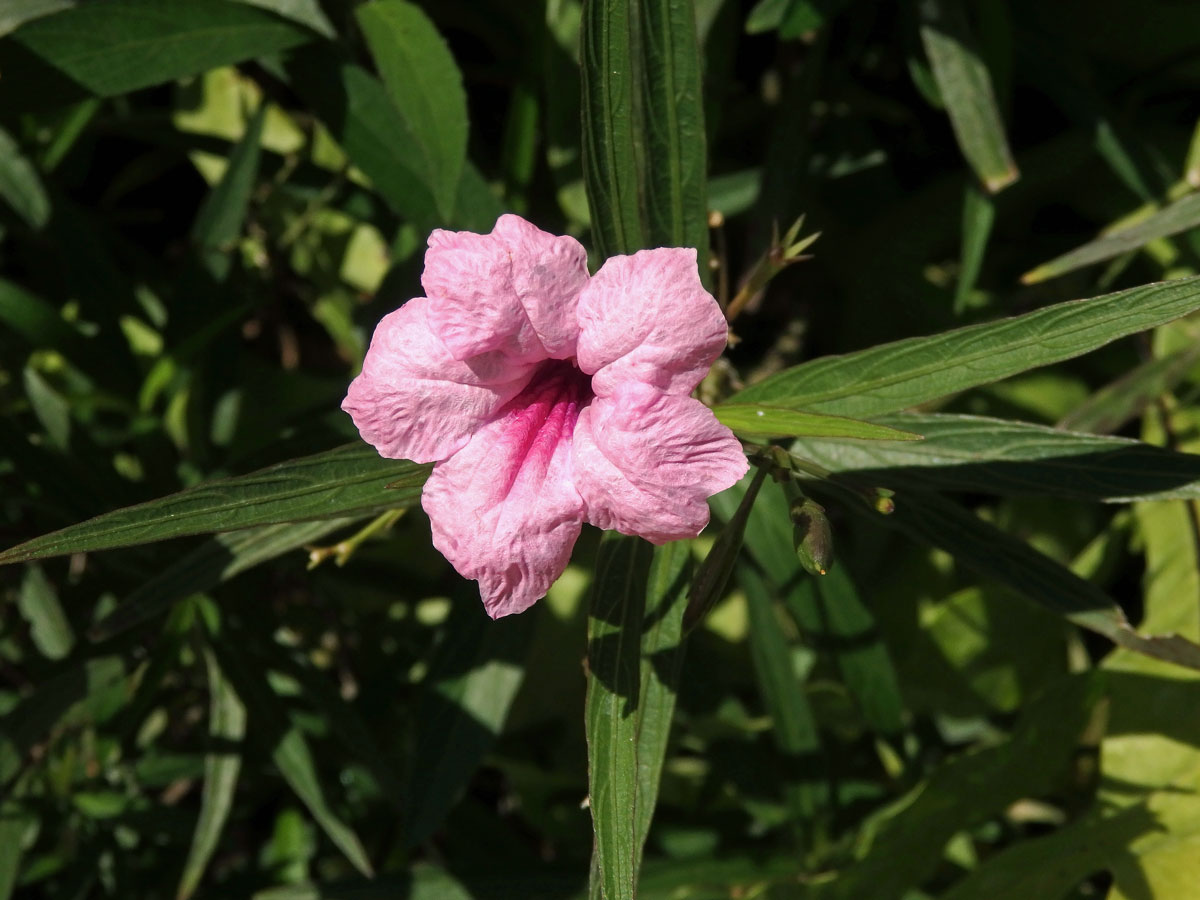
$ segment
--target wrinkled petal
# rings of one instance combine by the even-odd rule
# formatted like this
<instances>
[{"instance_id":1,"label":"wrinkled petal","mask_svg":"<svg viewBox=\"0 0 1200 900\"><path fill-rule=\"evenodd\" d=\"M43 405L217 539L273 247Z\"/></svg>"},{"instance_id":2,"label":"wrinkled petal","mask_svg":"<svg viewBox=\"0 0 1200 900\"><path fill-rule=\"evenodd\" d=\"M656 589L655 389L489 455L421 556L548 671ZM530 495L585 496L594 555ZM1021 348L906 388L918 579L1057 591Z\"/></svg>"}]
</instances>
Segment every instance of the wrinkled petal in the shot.
<instances>
[{"instance_id":1,"label":"wrinkled petal","mask_svg":"<svg viewBox=\"0 0 1200 900\"><path fill-rule=\"evenodd\" d=\"M725 347L728 332L719 305L700 283L694 249L662 248L609 258L588 283L580 298L578 312L580 331L577 356L581 370L593 375L593 387L598 397L608 395L621 383L635 381L652 386L670 394L690 394Z\"/></svg>"},{"instance_id":2,"label":"wrinkled petal","mask_svg":"<svg viewBox=\"0 0 1200 900\"><path fill-rule=\"evenodd\" d=\"M485 609L494 618L521 612L541 598L566 567L584 517L584 504L573 484L571 454L572 435L582 402L586 402L586 382L564 385L563 379L552 377L535 381L491 423L483 427L461 451L435 468L424 489L422 503L431 520L433 544L464 577L478 580Z\"/></svg>"},{"instance_id":3,"label":"wrinkled petal","mask_svg":"<svg viewBox=\"0 0 1200 900\"><path fill-rule=\"evenodd\" d=\"M573 237L549 235L516 215L503 215L489 235L437 230L430 235L422 281L427 295L437 301L429 320L456 360L493 350L524 360L565 359L574 356L578 327L575 308L581 291L587 282L586 251Z\"/></svg>"},{"instance_id":4,"label":"wrinkled petal","mask_svg":"<svg viewBox=\"0 0 1200 900\"><path fill-rule=\"evenodd\" d=\"M588 507L588 521L599 527L637 535L658 544L700 534L709 519L708 497L733 485L749 470L741 445L728 428L718 422L710 410L694 398L666 394L654 388L633 382L619 386L611 396L598 398L581 413L574 437L575 484Z\"/></svg>"},{"instance_id":5,"label":"wrinkled petal","mask_svg":"<svg viewBox=\"0 0 1200 900\"><path fill-rule=\"evenodd\" d=\"M352 417L361 435L385 457L427 462L443 460L465 445L472 434L524 388L533 368L495 353L475 357L465 362L456 360L430 328L428 317L431 300L417 297L383 318L376 328L360 375L353 380L341 407Z\"/></svg>"}]
</instances>

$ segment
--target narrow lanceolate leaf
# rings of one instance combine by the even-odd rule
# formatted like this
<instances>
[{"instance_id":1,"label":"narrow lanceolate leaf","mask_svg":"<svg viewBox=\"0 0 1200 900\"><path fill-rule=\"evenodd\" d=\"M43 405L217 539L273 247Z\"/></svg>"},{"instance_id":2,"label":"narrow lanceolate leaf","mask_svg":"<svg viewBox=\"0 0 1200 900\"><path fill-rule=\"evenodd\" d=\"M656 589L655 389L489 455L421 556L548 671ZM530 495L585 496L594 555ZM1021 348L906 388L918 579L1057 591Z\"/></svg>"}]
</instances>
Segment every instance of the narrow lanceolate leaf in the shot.
<instances>
[{"instance_id":1,"label":"narrow lanceolate leaf","mask_svg":"<svg viewBox=\"0 0 1200 900\"><path fill-rule=\"evenodd\" d=\"M926 438L920 443L889 444L801 438L790 447L792 452L832 471L860 474L864 480L885 483L892 488L909 487L1003 494L1054 496L1093 501L1126 502L1135 500L1200 499L1200 456L1172 451L1131 439L1070 432L1042 425L963 415L901 415L883 418L884 423L921 432Z\"/></svg>"},{"instance_id":2,"label":"narrow lanceolate leaf","mask_svg":"<svg viewBox=\"0 0 1200 900\"><path fill-rule=\"evenodd\" d=\"M683 625L687 632L701 621L723 595L744 543L746 525L766 474L766 468L759 468L742 491L740 485L713 498L713 505L727 521L700 567L688 591L688 603ZM740 501L735 498L736 493L741 493Z\"/></svg>"},{"instance_id":3,"label":"narrow lanceolate leaf","mask_svg":"<svg viewBox=\"0 0 1200 900\"><path fill-rule=\"evenodd\" d=\"M1134 631L1120 607L1099 587L1075 575L1070 569L956 504L932 494L908 491L899 495L893 515L872 518L916 540L941 549L978 574L1010 587L1020 596L1105 637L1121 647L1193 669L1200 669L1200 647L1177 635L1143 636ZM847 497L846 508L857 513L862 511L861 504Z\"/></svg>"},{"instance_id":4,"label":"narrow lanceolate leaf","mask_svg":"<svg viewBox=\"0 0 1200 900\"><path fill-rule=\"evenodd\" d=\"M355 444L282 463L246 475L202 484L167 497L108 513L33 540L0 554L0 564L71 553L109 549L201 533L230 531L253 526L367 515L415 503L430 467L405 461L382 459L371 446Z\"/></svg>"},{"instance_id":5,"label":"narrow lanceolate leaf","mask_svg":"<svg viewBox=\"0 0 1200 900\"><path fill-rule=\"evenodd\" d=\"M897 674L887 649L880 638L875 618L862 600L844 565L836 562L823 577L798 580L783 599L806 639L816 645L817 651L832 654L847 689L856 702L866 723L877 732L884 735L894 735L902 730L905 719L905 709Z\"/></svg>"},{"instance_id":6,"label":"narrow lanceolate leaf","mask_svg":"<svg viewBox=\"0 0 1200 900\"><path fill-rule=\"evenodd\" d=\"M140 585L125 598L117 608L91 627L87 636L94 642L105 640L133 627L165 614L178 601L193 594L207 591L240 573L262 563L315 542L357 520L351 518L337 518L315 521L268 525L216 535Z\"/></svg>"},{"instance_id":7,"label":"narrow lanceolate leaf","mask_svg":"<svg viewBox=\"0 0 1200 900\"><path fill-rule=\"evenodd\" d=\"M6 74L0 89L0 103L20 103L23 107L68 102L84 95L112 96L294 47L314 39L315 35L303 26L252 6L218 0L190 0L186 3L171 3L164 0L107 0L103 3L85 3L27 23L12 34L0 50L0 63Z\"/></svg>"},{"instance_id":8,"label":"narrow lanceolate leaf","mask_svg":"<svg viewBox=\"0 0 1200 900\"><path fill-rule=\"evenodd\" d=\"M989 72L972 37L961 0L920 0L921 37L960 149L984 185L994 194L1016 180L1019 174L1008 146Z\"/></svg>"},{"instance_id":9,"label":"narrow lanceolate leaf","mask_svg":"<svg viewBox=\"0 0 1200 900\"><path fill-rule=\"evenodd\" d=\"M71 359L76 359L82 343L81 337L61 316L51 304L14 283L0 279L0 325L21 337L32 348L55 348Z\"/></svg>"},{"instance_id":10,"label":"narrow lanceolate leaf","mask_svg":"<svg viewBox=\"0 0 1200 900\"><path fill-rule=\"evenodd\" d=\"M303 731L289 720L277 694L273 691L262 669L248 663L237 648L236 638L229 647L224 639L211 645L220 668L247 710L247 737L268 750L279 773L333 843L359 872L370 877L373 871L365 850L357 835L334 811L327 800L317 768ZM235 637L231 631L224 638Z\"/></svg>"},{"instance_id":11,"label":"narrow lanceolate leaf","mask_svg":"<svg viewBox=\"0 0 1200 900\"><path fill-rule=\"evenodd\" d=\"M595 0L584 5L581 39L583 95L583 166L592 219L599 249L604 256L657 246L689 246L697 248L702 275L707 276L707 224L706 153L699 56L693 5L689 0Z\"/></svg>"},{"instance_id":12,"label":"narrow lanceolate leaf","mask_svg":"<svg viewBox=\"0 0 1200 900\"><path fill-rule=\"evenodd\" d=\"M841 356L823 357L785 371L747 388L730 399L736 403L756 403L867 418L894 412L1029 370L1078 356L1120 338L1172 320L1200 308L1200 277L1143 286L1086 300L1061 303L1017 317L961 328L932 336L907 339Z\"/></svg>"},{"instance_id":13,"label":"narrow lanceolate leaf","mask_svg":"<svg viewBox=\"0 0 1200 900\"><path fill-rule=\"evenodd\" d=\"M637 782L635 848L635 867L640 867L641 857L654 813L675 705L684 653L683 623L692 558L689 541L676 541L655 548L647 579L645 609L641 637L639 724L637 736Z\"/></svg>"},{"instance_id":14,"label":"narrow lanceolate leaf","mask_svg":"<svg viewBox=\"0 0 1200 900\"><path fill-rule=\"evenodd\" d=\"M201 806L190 849L176 893L177 900L185 900L194 893L215 850L221 833L231 811L242 760L240 746L245 734L246 718L245 708L222 672L214 654L206 647L204 653L210 694L209 735L216 746L205 755L204 782L201 798Z\"/></svg>"},{"instance_id":15,"label":"narrow lanceolate leaf","mask_svg":"<svg viewBox=\"0 0 1200 900\"><path fill-rule=\"evenodd\" d=\"M455 604L447 628L448 638L424 683L415 718L418 725L413 770L409 773L407 789L408 805L403 818L404 846L409 849L419 846L433 834L461 795L502 729L513 700L524 678L524 663L532 626L531 617L513 616L494 623L486 618L473 601Z\"/></svg>"},{"instance_id":16,"label":"narrow lanceolate leaf","mask_svg":"<svg viewBox=\"0 0 1200 900\"><path fill-rule=\"evenodd\" d=\"M750 649L759 688L765 705L772 718L775 743L789 765L785 778L785 794L799 826L811 816L821 800L823 769L819 756L821 744L816 722L801 679L794 664L791 647L776 615L772 589L753 566L744 564L738 568L738 578L746 596L750 633Z\"/></svg>"},{"instance_id":17,"label":"narrow lanceolate leaf","mask_svg":"<svg viewBox=\"0 0 1200 900\"><path fill-rule=\"evenodd\" d=\"M649 245L641 171L644 152L642 122L636 0L593 0L584 5L580 36L582 92L582 149L584 174L596 245L603 257L634 252Z\"/></svg>"},{"instance_id":18,"label":"narrow lanceolate leaf","mask_svg":"<svg viewBox=\"0 0 1200 900\"><path fill-rule=\"evenodd\" d=\"M702 274L707 275L708 228L707 224L706 147L700 58L693 0L639 0L641 20L642 90L644 99L646 211L650 246L695 247Z\"/></svg>"},{"instance_id":19,"label":"narrow lanceolate leaf","mask_svg":"<svg viewBox=\"0 0 1200 900\"><path fill-rule=\"evenodd\" d=\"M1173 390L1186 376L1200 358L1200 342L1193 343L1169 355L1148 360L1092 394L1057 423L1057 427L1064 430L1107 434L1115 433L1126 424L1142 415L1152 403L1164 394Z\"/></svg>"},{"instance_id":20,"label":"narrow lanceolate leaf","mask_svg":"<svg viewBox=\"0 0 1200 900\"><path fill-rule=\"evenodd\" d=\"M713 412L717 419L736 433L748 437L771 438L801 436L847 438L864 440L913 441L922 439L920 434L873 423L837 416L763 405L731 403L714 406Z\"/></svg>"},{"instance_id":21,"label":"narrow lanceolate leaf","mask_svg":"<svg viewBox=\"0 0 1200 900\"><path fill-rule=\"evenodd\" d=\"M32 228L39 229L47 222L50 212L50 203L40 178L32 163L22 154L15 140L4 130L0 128L0 199Z\"/></svg>"},{"instance_id":22,"label":"narrow lanceolate leaf","mask_svg":"<svg viewBox=\"0 0 1200 900\"><path fill-rule=\"evenodd\" d=\"M973 179L965 189L963 210L960 267L959 277L955 287L954 308L957 314L964 312L979 275L995 218L995 204L991 197L981 189Z\"/></svg>"},{"instance_id":23,"label":"narrow lanceolate leaf","mask_svg":"<svg viewBox=\"0 0 1200 900\"><path fill-rule=\"evenodd\" d=\"M641 715L640 656L648 574L653 554L652 546L639 539L606 533L600 549L590 603L588 631L588 682L585 717L589 762L589 795L595 835L591 897L607 900L632 900L636 894L639 853L638 770L638 739Z\"/></svg>"},{"instance_id":24,"label":"narrow lanceolate leaf","mask_svg":"<svg viewBox=\"0 0 1200 900\"><path fill-rule=\"evenodd\" d=\"M230 155L225 173L203 203L193 223L191 239L201 254L205 266L216 279L223 280L228 273L232 263L231 251L242 230L258 170L261 139L267 104L261 104L248 123L244 135Z\"/></svg>"},{"instance_id":25,"label":"narrow lanceolate leaf","mask_svg":"<svg viewBox=\"0 0 1200 900\"><path fill-rule=\"evenodd\" d=\"M13 895L20 870L20 864L24 851L24 840L26 833L35 820L13 799L0 800L0 900L8 900Z\"/></svg>"},{"instance_id":26,"label":"narrow lanceolate leaf","mask_svg":"<svg viewBox=\"0 0 1200 900\"><path fill-rule=\"evenodd\" d=\"M340 55L331 46L315 45L290 54L286 61L286 72L292 87L323 121L357 168L367 175L382 198L396 213L416 223L423 230L450 223L441 214L434 187L421 159L401 149L415 145L417 140L408 121L401 114L378 79Z\"/></svg>"},{"instance_id":27,"label":"narrow lanceolate leaf","mask_svg":"<svg viewBox=\"0 0 1200 900\"><path fill-rule=\"evenodd\" d=\"M1200 226L1200 194L1189 194L1133 225L1107 233L1022 275L1021 281L1026 284L1037 283L1139 249L1152 241L1177 234Z\"/></svg>"},{"instance_id":28,"label":"narrow lanceolate leaf","mask_svg":"<svg viewBox=\"0 0 1200 900\"><path fill-rule=\"evenodd\" d=\"M357 9L356 15L389 97L408 125L414 141L403 150L406 158L418 156L443 218L449 220L454 210L458 187L466 158L468 123L466 100L461 74L448 48L433 24L420 8L406 0L377 0Z\"/></svg>"}]
</instances>

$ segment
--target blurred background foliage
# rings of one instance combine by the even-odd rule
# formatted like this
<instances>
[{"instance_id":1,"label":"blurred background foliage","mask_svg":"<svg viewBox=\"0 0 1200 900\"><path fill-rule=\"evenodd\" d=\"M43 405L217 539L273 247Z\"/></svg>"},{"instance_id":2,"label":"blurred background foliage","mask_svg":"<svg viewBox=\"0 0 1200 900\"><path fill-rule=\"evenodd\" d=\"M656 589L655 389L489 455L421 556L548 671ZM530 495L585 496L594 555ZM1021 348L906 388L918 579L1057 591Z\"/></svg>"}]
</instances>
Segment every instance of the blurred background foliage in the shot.
<instances>
[{"instance_id":1,"label":"blurred background foliage","mask_svg":"<svg viewBox=\"0 0 1200 900\"><path fill-rule=\"evenodd\" d=\"M377 319L417 292L423 242L432 226L486 231L505 209L594 246L580 151L579 1L0 0L0 546L8 547L106 511L357 440L339 404ZM419 506L380 520L359 513L16 565L0 569L0 897L569 898L586 896L592 840L583 724L586 598L598 537L586 534L567 573L533 612L489 623L473 591L433 551ZM1027 548L1114 596L1145 633L1199 636L1200 512L1194 500L1100 505L985 468L944 499L907 498L898 473L895 528L831 502L837 563L819 580L798 568L783 489L768 479L746 525L747 547L727 590L690 640L639 895L648 898L1166 898L1200 897L1200 730L1195 672L1111 646L1021 595L1010 577L979 578ZM744 383L805 360L1196 272L1200 259L1199 6L1185 0L911 0L694 0L703 75L714 290L727 301L781 229L800 216L822 237L741 314L725 379ZM1077 360L960 393L938 409L1130 436L1190 453L1200 447L1200 359L1194 322L1184 319ZM929 516L965 540L930 549ZM713 501L720 519L733 517L742 486Z\"/></svg>"}]
</instances>

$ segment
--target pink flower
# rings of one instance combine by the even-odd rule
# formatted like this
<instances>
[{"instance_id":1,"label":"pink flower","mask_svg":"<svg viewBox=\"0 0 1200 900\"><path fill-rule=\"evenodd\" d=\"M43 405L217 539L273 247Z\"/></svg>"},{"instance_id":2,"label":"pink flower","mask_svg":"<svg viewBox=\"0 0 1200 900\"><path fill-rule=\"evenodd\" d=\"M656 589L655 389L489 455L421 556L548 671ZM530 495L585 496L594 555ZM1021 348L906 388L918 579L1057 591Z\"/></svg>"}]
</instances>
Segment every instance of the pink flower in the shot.
<instances>
[{"instance_id":1,"label":"pink flower","mask_svg":"<svg viewBox=\"0 0 1200 900\"><path fill-rule=\"evenodd\" d=\"M590 278L584 249L574 238L551 236L516 215L504 215L489 235L437 230L430 236L422 282L426 293L383 318L375 332L362 369L342 403L363 437L385 457L437 463L422 493L435 545L463 576L477 580L486 609L493 618L520 612L542 597L565 568L584 521L659 543L697 535L709 521L707 498L739 481L749 467L737 438L690 394L726 345L726 325L719 307L699 282L694 249L655 249L610 259Z\"/></svg>"}]
</instances>

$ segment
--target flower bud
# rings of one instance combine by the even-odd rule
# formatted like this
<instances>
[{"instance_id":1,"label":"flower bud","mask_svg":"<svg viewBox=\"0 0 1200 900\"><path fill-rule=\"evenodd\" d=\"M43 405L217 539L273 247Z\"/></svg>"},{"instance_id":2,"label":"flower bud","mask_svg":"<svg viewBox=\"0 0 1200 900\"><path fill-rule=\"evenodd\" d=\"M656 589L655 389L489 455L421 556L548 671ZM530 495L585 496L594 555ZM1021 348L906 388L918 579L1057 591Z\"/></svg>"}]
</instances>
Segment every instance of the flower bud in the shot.
<instances>
[{"instance_id":1,"label":"flower bud","mask_svg":"<svg viewBox=\"0 0 1200 900\"><path fill-rule=\"evenodd\" d=\"M823 506L808 498L803 498L792 504L790 515L793 524L793 536L796 553L803 568L811 574L824 576L832 562L833 544L831 528Z\"/></svg>"}]
</instances>

